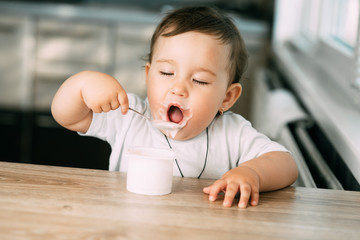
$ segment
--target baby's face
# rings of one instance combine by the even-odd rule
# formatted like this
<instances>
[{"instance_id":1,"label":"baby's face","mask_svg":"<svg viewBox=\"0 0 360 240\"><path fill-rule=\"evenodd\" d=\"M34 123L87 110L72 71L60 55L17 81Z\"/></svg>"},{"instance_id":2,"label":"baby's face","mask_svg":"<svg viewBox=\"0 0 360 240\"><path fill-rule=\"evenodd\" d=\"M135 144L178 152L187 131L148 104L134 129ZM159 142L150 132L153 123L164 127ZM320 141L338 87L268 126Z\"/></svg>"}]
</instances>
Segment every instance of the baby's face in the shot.
<instances>
[{"instance_id":1,"label":"baby's face","mask_svg":"<svg viewBox=\"0 0 360 240\"><path fill-rule=\"evenodd\" d=\"M229 79L228 66L229 46L223 44L218 40L212 36L196 32L189 32L170 37L159 37L154 47L152 63L146 65L147 95L152 115L155 120L163 120L184 125L173 138L179 140L186 140L194 137L203 131L211 122L221 108L228 88Z\"/></svg>"}]
</instances>

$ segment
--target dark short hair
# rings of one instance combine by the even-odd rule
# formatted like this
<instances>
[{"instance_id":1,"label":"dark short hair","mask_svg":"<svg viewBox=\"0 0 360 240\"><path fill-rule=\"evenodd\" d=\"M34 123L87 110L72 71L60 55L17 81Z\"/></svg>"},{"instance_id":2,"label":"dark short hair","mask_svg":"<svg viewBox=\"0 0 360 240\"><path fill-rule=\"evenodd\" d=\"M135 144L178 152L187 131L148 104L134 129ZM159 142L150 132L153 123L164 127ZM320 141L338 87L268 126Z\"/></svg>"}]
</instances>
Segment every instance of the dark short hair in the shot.
<instances>
[{"instance_id":1,"label":"dark short hair","mask_svg":"<svg viewBox=\"0 0 360 240\"><path fill-rule=\"evenodd\" d=\"M175 10L164 17L157 27L151 39L150 52L148 56L148 60L151 64L153 54L154 46L160 36L169 37L192 31L198 32L211 35L217 37L222 43L230 45L230 60L229 58L230 67L229 71L230 83L236 83L240 81L247 67L248 55L244 42L237 27L236 27L231 18L226 15L216 8L203 6L205 7L187 7Z\"/></svg>"}]
</instances>

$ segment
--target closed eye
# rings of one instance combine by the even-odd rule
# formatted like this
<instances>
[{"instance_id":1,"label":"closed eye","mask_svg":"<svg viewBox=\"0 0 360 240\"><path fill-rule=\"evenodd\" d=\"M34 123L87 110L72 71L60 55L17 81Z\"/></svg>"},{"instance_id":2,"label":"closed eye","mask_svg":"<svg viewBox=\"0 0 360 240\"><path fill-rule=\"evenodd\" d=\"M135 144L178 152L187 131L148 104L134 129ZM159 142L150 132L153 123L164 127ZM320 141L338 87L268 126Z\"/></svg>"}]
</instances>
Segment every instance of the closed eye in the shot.
<instances>
[{"instance_id":1,"label":"closed eye","mask_svg":"<svg viewBox=\"0 0 360 240\"><path fill-rule=\"evenodd\" d=\"M172 73L160 71L161 76L162 75L168 76L172 76L175 74L173 73Z\"/></svg>"},{"instance_id":2,"label":"closed eye","mask_svg":"<svg viewBox=\"0 0 360 240\"><path fill-rule=\"evenodd\" d=\"M201 85L207 85L210 83L202 81L194 79L193 78L193 82L196 84Z\"/></svg>"}]
</instances>

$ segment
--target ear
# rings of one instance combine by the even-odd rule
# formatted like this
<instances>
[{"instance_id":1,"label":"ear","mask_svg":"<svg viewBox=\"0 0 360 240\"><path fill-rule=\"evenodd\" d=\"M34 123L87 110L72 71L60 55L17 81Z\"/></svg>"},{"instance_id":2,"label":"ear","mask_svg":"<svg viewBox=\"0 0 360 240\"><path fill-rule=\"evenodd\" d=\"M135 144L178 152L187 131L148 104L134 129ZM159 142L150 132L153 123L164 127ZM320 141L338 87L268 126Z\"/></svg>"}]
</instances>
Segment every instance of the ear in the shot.
<instances>
[{"instance_id":1,"label":"ear","mask_svg":"<svg viewBox=\"0 0 360 240\"><path fill-rule=\"evenodd\" d=\"M241 84L239 83L232 83L228 88L224 99L222 103L221 108L219 111L222 112L229 110L235 103L240 96L241 96L242 88Z\"/></svg>"},{"instance_id":2,"label":"ear","mask_svg":"<svg viewBox=\"0 0 360 240\"><path fill-rule=\"evenodd\" d=\"M145 73L146 81L146 85L148 85L149 73L150 68L150 64L148 61L145 66Z\"/></svg>"}]
</instances>

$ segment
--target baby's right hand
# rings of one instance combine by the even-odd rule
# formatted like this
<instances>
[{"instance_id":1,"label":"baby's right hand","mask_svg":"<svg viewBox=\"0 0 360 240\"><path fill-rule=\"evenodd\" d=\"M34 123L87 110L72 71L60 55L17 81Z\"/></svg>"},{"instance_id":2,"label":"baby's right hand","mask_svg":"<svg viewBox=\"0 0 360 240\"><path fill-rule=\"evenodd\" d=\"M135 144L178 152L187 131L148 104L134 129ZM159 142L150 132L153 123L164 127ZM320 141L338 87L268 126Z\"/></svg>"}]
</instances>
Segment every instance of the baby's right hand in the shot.
<instances>
[{"instance_id":1,"label":"baby's right hand","mask_svg":"<svg viewBox=\"0 0 360 240\"><path fill-rule=\"evenodd\" d=\"M83 99L86 106L94 112L98 113L103 112L107 112L111 110L114 110L121 106L121 110L124 115L127 112L129 107L128 102L128 98L126 92L117 80L111 76L107 74L99 72L89 71L85 71L87 72L82 72L84 80L81 87L81 96Z\"/></svg>"}]
</instances>

